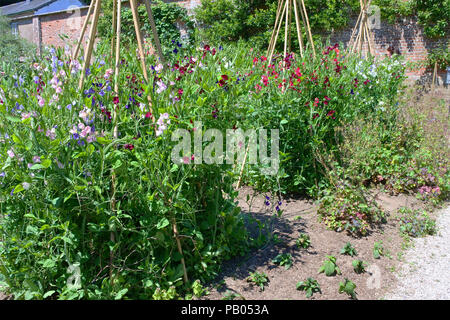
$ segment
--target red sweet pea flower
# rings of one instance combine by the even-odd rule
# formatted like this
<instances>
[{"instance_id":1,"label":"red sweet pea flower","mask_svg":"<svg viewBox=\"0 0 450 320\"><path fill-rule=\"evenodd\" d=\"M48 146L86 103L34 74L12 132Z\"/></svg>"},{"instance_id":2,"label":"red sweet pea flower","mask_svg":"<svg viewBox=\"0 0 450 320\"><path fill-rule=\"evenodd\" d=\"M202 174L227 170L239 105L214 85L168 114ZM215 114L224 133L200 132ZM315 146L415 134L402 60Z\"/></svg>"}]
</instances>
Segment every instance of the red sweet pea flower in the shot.
<instances>
[{"instance_id":1,"label":"red sweet pea flower","mask_svg":"<svg viewBox=\"0 0 450 320\"><path fill-rule=\"evenodd\" d=\"M145 119L146 117L147 119L152 117L152 113L151 112L147 112L145 115Z\"/></svg>"},{"instance_id":2,"label":"red sweet pea flower","mask_svg":"<svg viewBox=\"0 0 450 320\"><path fill-rule=\"evenodd\" d=\"M130 144L126 144L125 143L124 148L130 150L131 152L134 148L134 145Z\"/></svg>"},{"instance_id":3,"label":"red sweet pea flower","mask_svg":"<svg viewBox=\"0 0 450 320\"><path fill-rule=\"evenodd\" d=\"M113 103L117 105L118 103L119 105L119 96L118 98L117 96L113 98Z\"/></svg>"},{"instance_id":4,"label":"red sweet pea flower","mask_svg":"<svg viewBox=\"0 0 450 320\"><path fill-rule=\"evenodd\" d=\"M266 87L267 86L268 86L269 79L268 78L266 75L263 75L262 77L262 81Z\"/></svg>"}]
</instances>

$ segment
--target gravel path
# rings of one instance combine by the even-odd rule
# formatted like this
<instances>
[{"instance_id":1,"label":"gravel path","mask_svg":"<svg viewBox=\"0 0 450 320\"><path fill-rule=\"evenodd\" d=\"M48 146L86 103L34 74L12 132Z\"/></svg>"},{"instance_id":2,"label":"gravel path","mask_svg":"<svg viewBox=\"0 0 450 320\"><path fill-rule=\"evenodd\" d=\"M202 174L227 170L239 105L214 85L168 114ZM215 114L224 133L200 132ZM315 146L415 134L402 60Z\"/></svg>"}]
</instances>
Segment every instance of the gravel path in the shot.
<instances>
[{"instance_id":1,"label":"gravel path","mask_svg":"<svg viewBox=\"0 0 450 320\"><path fill-rule=\"evenodd\" d=\"M385 299L392 300L446 300L450 299L450 206L440 212L440 216L437 220L438 234L434 236L430 236L423 238L414 239L414 246L405 253L405 262L396 276L399 282L396 289L385 296Z\"/></svg>"}]
</instances>

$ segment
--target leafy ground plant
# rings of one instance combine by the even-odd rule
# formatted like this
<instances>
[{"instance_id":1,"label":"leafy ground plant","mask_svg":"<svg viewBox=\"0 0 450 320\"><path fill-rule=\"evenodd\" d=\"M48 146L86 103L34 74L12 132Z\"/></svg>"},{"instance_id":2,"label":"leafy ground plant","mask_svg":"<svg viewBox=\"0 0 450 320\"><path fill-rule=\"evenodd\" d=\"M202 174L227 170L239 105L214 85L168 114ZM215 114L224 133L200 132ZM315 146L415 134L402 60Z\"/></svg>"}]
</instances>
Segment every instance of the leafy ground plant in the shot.
<instances>
[{"instance_id":1,"label":"leafy ground plant","mask_svg":"<svg viewBox=\"0 0 450 320\"><path fill-rule=\"evenodd\" d=\"M367 263L361 260L354 260L352 261L352 265L354 269L354 270L357 274L364 273L366 271Z\"/></svg>"},{"instance_id":2,"label":"leafy ground plant","mask_svg":"<svg viewBox=\"0 0 450 320\"><path fill-rule=\"evenodd\" d=\"M318 272L321 273L325 273L326 276L332 276L337 274L341 274L341 272L339 268L336 263L336 257L335 257L331 255L326 257L328 258L324 261L322 266L320 267Z\"/></svg>"},{"instance_id":3,"label":"leafy ground plant","mask_svg":"<svg viewBox=\"0 0 450 320\"><path fill-rule=\"evenodd\" d=\"M356 249L354 248L350 242L347 242L343 248L341 249L340 253L344 255L348 255L352 256L352 257L357 255Z\"/></svg>"},{"instance_id":4,"label":"leafy ground plant","mask_svg":"<svg viewBox=\"0 0 450 320\"><path fill-rule=\"evenodd\" d=\"M356 292L354 291L356 287L356 285L350 280L346 278L345 278L344 282L340 282L339 291L339 293L344 293L348 294L351 298L356 300Z\"/></svg>"},{"instance_id":5,"label":"leafy ground plant","mask_svg":"<svg viewBox=\"0 0 450 320\"><path fill-rule=\"evenodd\" d=\"M315 293L317 292L321 293L320 285L319 284L316 280L312 278L308 278L306 281L302 281L298 282L296 286L297 290L304 291L306 292L306 297L309 298Z\"/></svg>"},{"instance_id":6,"label":"leafy ground plant","mask_svg":"<svg viewBox=\"0 0 450 320\"><path fill-rule=\"evenodd\" d=\"M302 233L296 241L296 244L298 248L302 248L306 249L310 247L311 243L310 237L308 234L304 233Z\"/></svg>"},{"instance_id":7,"label":"leafy ground plant","mask_svg":"<svg viewBox=\"0 0 450 320\"><path fill-rule=\"evenodd\" d=\"M379 259L380 257L385 255L383 244L381 240L377 242L375 242L373 250L373 256L375 259Z\"/></svg>"},{"instance_id":8,"label":"leafy ground plant","mask_svg":"<svg viewBox=\"0 0 450 320\"><path fill-rule=\"evenodd\" d=\"M291 267L293 263L292 259L292 255L288 253L283 253L285 254L280 254L275 257L272 261L272 262L281 266L283 266L284 265L286 270L287 270Z\"/></svg>"},{"instance_id":9,"label":"leafy ground plant","mask_svg":"<svg viewBox=\"0 0 450 320\"><path fill-rule=\"evenodd\" d=\"M401 215L399 223L400 232L404 235L407 235L413 237L422 237L428 235L432 235L436 234L436 224L435 220L431 219L426 212L422 212L419 210L413 210L405 207L401 207L398 211Z\"/></svg>"},{"instance_id":10,"label":"leafy ground plant","mask_svg":"<svg viewBox=\"0 0 450 320\"><path fill-rule=\"evenodd\" d=\"M267 275L264 273L254 272L253 271L247 279L248 282L252 282L254 284L260 287L261 291L264 291L264 287L266 283L268 283L269 280Z\"/></svg>"}]
</instances>

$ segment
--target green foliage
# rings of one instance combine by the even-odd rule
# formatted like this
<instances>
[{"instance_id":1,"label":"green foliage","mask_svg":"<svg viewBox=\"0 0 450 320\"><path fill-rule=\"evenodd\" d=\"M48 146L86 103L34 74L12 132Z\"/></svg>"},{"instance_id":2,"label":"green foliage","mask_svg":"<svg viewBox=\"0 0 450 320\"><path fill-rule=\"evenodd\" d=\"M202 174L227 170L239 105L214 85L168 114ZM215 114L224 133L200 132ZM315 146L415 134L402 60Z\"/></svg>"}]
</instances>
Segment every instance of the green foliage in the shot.
<instances>
[{"instance_id":1,"label":"green foliage","mask_svg":"<svg viewBox=\"0 0 450 320\"><path fill-rule=\"evenodd\" d=\"M269 280L268 281L268 276L264 273L255 272L251 272L248 278L247 279L248 282L251 282L258 286L259 286L261 291L264 291L264 287L265 285Z\"/></svg>"},{"instance_id":2,"label":"green foliage","mask_svg":"<svg viewBox=\"0 0 450 320\"><path fill-rule=\"evenodd\" d=\"M306 249L310 247L311 243L310 237L308 234L302 233L296 241L296 244L298 248L302 248Z\"/></svg>"},{"instance_id":3,"label":"green foliage","mask_svg":"<svg viewBox=\"0 0 450 320\"><path fill-rule=\"evenodd\" d=\"M293 263L292 259L292 255L288 253L283 253L285 254L281 254L277 255L273 260L272 258L272 262L281 266L283 266L284 265L286 270L287 270L291 267Z\"/></svg>"},{"instance_id":4,"label":"green foliage","mask_svg":"<svg viewBox=\"0 0 450 320\"><path fill-rule=\"evenodd\" d=\"M400 214L399 223L400 232L405 235L413 237L423 237L427 235L432 235L436 234L436 224L435 220L430 218L427 213L423 211L410 209L411 208L402 207L398 209L398 214Z\"/></svg>"},{"instance_id":5,"label":"green foliage","mask_svg":"<svg viewBox=\"0 0 450 320\"><path fill-rule=\"evenodd\" d=\"M344 255L348 255L352 256L352 257L357 255L357 253L355 249L351 244L350 242L347 242L341 250L340 253Z\"/></svg>"},{"instance_id":6,"label":"green foliage","mask_svg":"<svg viewBox=\"0 0 450 320\"><path fill-rule=\"evenodd\" d=\"M322 293L320 287L319 283L315 279L311 278L309 278L305 281L299 281L296 286L297 290L305 291L306 293L306 297L308 298L312 297L313 294L319 292L317 293Z\"/></svg>"},{"instance_id":7,"label":"green foliage","mask_svg":"<svg viewBox=\"0 0 450 320\"><path fill-rule=\"evenodd\" d=\"M442 70L446 70L446 68L450 66L450 50L448 46L443 46L434 49L428 54L427 59L427 63L428 67L434 68L435 64L437 63L438 68Z\"/></svg>"},{"instance_id":8,"label":"green foliage","mask_svg":"<svg viewBox=\"0 0 450 320\"><path fill-rule=\"evenodd\" d=\"M205 26L203 31L204 35L208 40L221 42L234 41L241 39L248 40L255 46L259 48L266 47L275 23L277 7L277 0L259 0L249 1L227 0L202 0L201 5L196 11L196 19ZM359 1L353 0L328 0L325 4L320 0L305 0L305 4L308 12L311 29L316 33L322 31L337 30L346 26L349 21L349 13L358 11ZM298 47L297 37L292 37L292 43L294 47ZM295 25L293 25L291 31L293 35L296 32ZM302 29L303 34L306 35L306 30Z\"/></svg>"},{"instance_id":9,"label":"green foliage","mask_svg":"<svg viewBox=\"0 0 450 320\"><path fill-rule=\"evenodd\" d=\"M36 50L35 46L19 36L13 36L9 20L4 16L0 14L0 55L1 59L0 66L0 77L6 76L9 77L21 72L27 67L30 60L34 58L36 54Z\"/></svg>"},{"instance_id":10,"label":"green foliage","mask_svg":"<svg viewBox=\"0 0 450 320\"><path fill-rule=\"evenodd\" d=\"M370 225L380 223L385 221L385 215L373 199L369 200L364 193L364 189L353 185L344 180L338 180L339 182L334 186L326 188L322 191L322 198L319 200L320 204L318 211L319 219L326 224L328 228L339 232L345 230L350 234L355 236L362 235L366 235Z\"/></svg>"},{"instance_id":11,"label":"green foliage","mask_svg":"<svg viewBox=\"0 0 450 320\"><path fill-rule=\"evenodd\" d=\"M382 241L381 240L379 241L374 243L373 252L373 257L376 259L380 259L380 257L385 255L385 252Z\"/></svg>"},{"instance_id":12,"label":"green foliage","mask_svg":"<svg viewBox=\"0 0 450 320\"><path fill-rule=\"evenodd\" d=\"M203 289L203 287L200 281L201 280L197 280L192 284L192 288L194 296L199 297L201 297L208 292L207 291L204 287Z\"/></svg>"},{"instance_id":13,"label":"green foliage","mask_svg":"<svg viewBox=\"0 0 450 320\"><path fill-rule=\"evenodd\" d=\"M354 260L352 261L352 265L353 267L355 272L359 274L365 272L365 268L367 267L367 263L361 260Z\"/></svg>"},{"instance_id":14,"label":"green foliage","mask_svg":"<svg viewBox=\"0 0 450 320\"><path fill-rule=\"evenodd\" d=\"M425 35L431 38L441 38L448 37L448 30L450 19L450 0L413 0L413 7L418 17L419 23L424 27L424 31Z\"/></svg>"},{"instance_id":15,"label":"green foliage","mask_svg":"<svg viewBox=\"0 0 450 320\"><path fill-rule=\"evenodd\" d=\"M321 273L325 273L326 276L333 276L337 274L341 274L341 272L339 268L336 263L336 257L335 257L331 255L329 256L327 256L327 258L323 263L318 272Z\"/></svg>"},{"instance_id":16,"label":"green foliage","mask_svg":"<svg viewBox=\"0 0 450 320\"><path fill-rule=\"evenodd\" d=\"M167 3L160 0L152 1L152 11L156 26L164 54L167 55L176 48L175 43L179 42L185 45L190 42L189 36L193 30L193 23L189 18L186 9L174 3ZM112 1L107 1L104 3L102 2L103 15L99 18L98 31L104 41L110 41L112 34L112 28L111 24L113 11ZM135 32L132 13L130 8L122 6L121 19L121 39L129 45L136 40ZM138 8L141 30L143 34L144 38L148 39L148 42L154 43L152 31L145 6L141 4ZM179 23L183 24L188 34L186 38L181 39L181 35L177 25Z\"/></svg>"},{"instance_id":17,"label":"green foliage","mask_svg":"<svg viewBox=\"0 0 450 320\"><path fill-rule=\"evenodd\" d=\"M356 300L357 299L355 290L356 286L352 281L346 278L345 278L344 282L340 282L339 289L339 293L344 293L348 294L351 298Z\"/></svg>"},{"instance_id":18,"label":"green foliage","mask_svg":"<svg viewBox=\"0 0 450 320\"><path fill-rule=\"evenodd\" d=\"M78 89L80 69L73 65L73 74L69 77L69 59L62 49L45 52L40 64L30 65L20 75L24 80L16 85L14 77L0 78L0 245L1 273L10 293L17 299L175 299L192 290L191 284L183 281L183 257L189 278L205 282L216 275L222 261L247 252L247 233L240 210L236 205L231 165L178 165L173 163L171 154L174 144L170 134L177 128L192 129L191 119L203 119L203 125L225 130L233 113L223 113L221 121L215 121L210 110L201 107L198 92L192 88L194 74L186 73L185 78L168 71L158 75L169 87L162 93L153 92L153 77L150 83L143 83L135 50L123 50L119 94L111 92L110 71L112 61L101 61L110 48L99 45L83 90ZM207 54L195 74L218 104L223 105L228 96L217 84L216 56ZM147 94L152 96L154 117L165 123L165 132L157 135L148 115ZM182 250L180 255L173 230L176 226ZM173 93L186 104L170 98ZM114 109L119 113L115 120L111 115ZM115 125L120 136L114 137ZM147 63L157 64L151 57Z\"/></svg>"}]
</instances>

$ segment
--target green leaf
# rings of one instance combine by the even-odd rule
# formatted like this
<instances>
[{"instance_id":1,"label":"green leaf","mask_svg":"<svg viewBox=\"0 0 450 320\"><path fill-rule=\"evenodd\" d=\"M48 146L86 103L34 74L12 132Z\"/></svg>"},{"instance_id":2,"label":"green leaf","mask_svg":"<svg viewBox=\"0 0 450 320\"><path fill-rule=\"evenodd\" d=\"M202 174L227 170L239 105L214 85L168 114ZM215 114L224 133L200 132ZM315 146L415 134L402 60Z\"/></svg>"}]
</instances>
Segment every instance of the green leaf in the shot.
<instances>
[{"instance_id":1,"label":"green leaf","mask_svg":"<svg viewBox=\"0 0 450 320\"><path fill-rule=\"evenodd\" d=\"M162 218L157 224L157 229L162 229L166 227L170 224L169 220L166 218Z\"/></svg>"}]
</instances>

